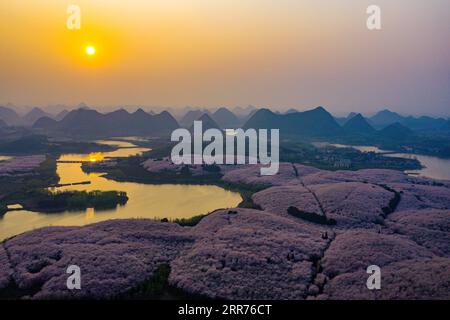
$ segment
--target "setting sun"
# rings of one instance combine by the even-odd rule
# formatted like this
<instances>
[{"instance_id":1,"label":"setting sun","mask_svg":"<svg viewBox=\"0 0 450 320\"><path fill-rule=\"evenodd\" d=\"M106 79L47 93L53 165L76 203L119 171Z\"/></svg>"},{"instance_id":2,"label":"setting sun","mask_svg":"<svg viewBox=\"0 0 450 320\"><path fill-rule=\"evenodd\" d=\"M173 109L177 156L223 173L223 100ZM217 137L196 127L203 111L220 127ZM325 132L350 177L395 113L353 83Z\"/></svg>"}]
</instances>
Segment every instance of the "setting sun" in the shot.
<instances>
[{"instance_id":1,"label":"setting sun","mask_svg":"<svg viewBox=\"0 0 450 320\"><path fill-rule=\"evenodd\" d=\"M94 46L87 46L86 49L86 53L91 56L95 54L96 52L96 50Z\"/></svg>"}]
</instances>

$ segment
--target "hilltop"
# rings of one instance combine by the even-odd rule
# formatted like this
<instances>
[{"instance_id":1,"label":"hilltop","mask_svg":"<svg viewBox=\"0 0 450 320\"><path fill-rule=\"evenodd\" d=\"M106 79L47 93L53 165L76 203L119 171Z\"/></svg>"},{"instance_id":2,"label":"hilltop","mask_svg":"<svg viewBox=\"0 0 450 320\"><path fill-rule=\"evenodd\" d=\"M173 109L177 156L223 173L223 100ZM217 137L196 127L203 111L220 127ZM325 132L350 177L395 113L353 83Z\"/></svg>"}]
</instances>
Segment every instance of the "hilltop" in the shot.
<instances>
[{"instance_id":1,"label":"hilltop","mask_svg":"<svg viewBox=\"0 0 450 320\"><path fill-rule=\"evenodd\" d=\"M168 271L164 279L165 283L187 295L200 295L214 299L371 299L450 299L450 252L448 244L450 237L450 184L429 179L410 177L401 172L388 170L326 171L291 163L281 163L279 175L260 177L258 166L222 167L224 182L268 186L251 197L260 210L239 208L215 211L191 227L182 227L178 224L141 219L108 221L82 227L50 227L31 231L8 240L0 248L0 293L16 285L18 297L35 299L109 299L132 290L145 299L145 293L138 290L164 264ZM81 290L67 291L65 273L68 261L74 261L83 266L83 285ZM375 263L383 269L383 290L372 291L365 289L367 277L366 267Z\"/></svg>"}]
</instances>

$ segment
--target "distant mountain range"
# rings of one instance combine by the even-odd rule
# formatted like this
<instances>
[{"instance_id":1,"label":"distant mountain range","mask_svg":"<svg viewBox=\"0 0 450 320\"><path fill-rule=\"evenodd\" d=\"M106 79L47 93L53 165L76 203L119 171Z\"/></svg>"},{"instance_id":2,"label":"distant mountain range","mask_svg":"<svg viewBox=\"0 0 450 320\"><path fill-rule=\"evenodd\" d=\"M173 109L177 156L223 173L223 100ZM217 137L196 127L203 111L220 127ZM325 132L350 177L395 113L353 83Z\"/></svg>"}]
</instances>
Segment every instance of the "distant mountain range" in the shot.
<instances>
[{"instance_id":1,"label":"distant mountain range","mask_svg":"<svg viewBox=\"0 0 450 320\"><path fill-rule=\"evenodd\" d=\"M236 107L231 110L238 118L243 119L248 119L254 112L258 110L259 109L254 106L250 106L252 105L245 107Z\"/></svg>"},{"instance_id":2,"label":"distant mountain range","mask_svg":"<svg viewBox=\"0 0 450 320\"><path fill-rule=\"evenodd\" d=\"M39 119L43 117L52 117L52 115L48 113L37 107L33 108L27 113L23 116L20 116L14 109L0 106L0 119L4 122L9 126L21 126L30 127Z\"/></svg>"},{"instance_id":3,"label":"distant mountain range","mask_svg":"<svg viewBox=\"0 0 450 320\"><path fill-rule=\"evenodd\" d=\"M326 136L342 134L343 133L343 129L335 120L331 114L326 111L323 107L319 107L312 110L285 114L277 114L267 109L259 109L246 123L244 128L265 129L280 129L281 133L284 134L308 136Z\"/></svg>"},{"instance_id":4,"label":"distant mountain range","mask_svg":"<svg viewBox=\"0 0 450 320\"><path fill-rule=\"evenodd\" d=\"M205 110L190 110L181 118L179 122L180 126L184 127L185 128L190 128L193 124L194 121L200 119L201 116L202 118L202 115L209 112Z\"/></svg>"},{"instance_id":5,"label":"distant mountain range","mask_svg":"<svg viewBox=\"0 0 450 320\"><path fill-rule=\"evenodd\" d=\"M321 106L312 110L301 112L292 110L283 114L275 113L267 109L258 110L246 123L245 128L265 129L280 129L280 134L316 138L341 138L345 141L364 141L367 143L386 141L396 142L416 139L419 132L408 127L407 124L415 123L415 128L431 128L437 132L450 131L450 120L436 119L425 117L419 118L403 117L384 111L369 119L360 114L352 113L343 122L341 126L334 117ZM382 123L387 124L381 128L375 128L372 124L373 118L379 125Z\"/></svg>"},{"instance_id":6,"label":"distant mountain range","mask_svg":"<svg viewBox=\"0 0 450 320\"><path fill-rule=\"evenodd\" d=\"M413 136L414 136L414 132L410 129L397 122L396 122L384 128L380 131L380 135L386 138L400 140L404 140Z\"/></svg>"},{"instance_id":7,"label":"distant mountain range","mask_svg":"<svg viewBox=\"0 0 450 320\"><path fill-rule=\"evenodd\" d=\"M418 117L406 116L398 115L400 114L387 110L382 110L373 116L366 119L369 124L376 129L382 129L386 127L395 123L399 123L412 130L422 131L433 130L440 130L446 124L447 120L443 118L436 118L425 116ZM338 123L343 126L351 119L358 114L353 112L346 117L337 117L335 118Z\"/></svg>"},{"instance_id":8,"label":"distant mountain range","mask_svg":"<svg viewBox=\"0 0 450 320\"><path fill-rule=\"evenodd\" d=\"M446 120L442 118L434 118L426 116L418 117L418 118L410 116L406 117L402 116L397 113L388 110L384 110L379 112L375 115L369 118L369 123L376 128L381 129L395 123L399 123L408 128L412 130L439 130L446 124Z\"/></svg>"},{"instance_id":9,"label":"distant mountain range","mask_svg":"<svg viewBox=\"0 0 450 320\"><path fill-rule=\"evenodd\" d=\"M361 114L357 114L355 115L348 116L349 120L345 123L343 127L346 132L350 133L365 134L369 135L374 134L376 130L375 130Z\"/></svg>"},{"instance_id":10,"label":"distant mountain range","mask_svg":"<svg viewBox=\"0 0 450 320\"><path fill-rule=\"evenodd\" d=\"M215 122L218 128L225 129L232 129L240 127L244 123L243 119L239 119L234 113L226 108L221 108L217 109L214 113L211 113L207 110L191 110L186 113L179 122L181 126L186 128L190 128L195 120L200 120L204 115L208 115L208 119L209 118Z\"/></svg>"},{"instance_id":11,"label":"distant mountain range","mask_svg":"<svg viewBox=\"0 0 450 320\"><path fill-rule=\"evenodd\" d=\"M346 123L348 121L353 118L353 117L357 115L358 114L354 112L350 112L352 113L349 113L347 117L335 117L335 119L338 123L339 125L344 126Z\"/></svg>"},{"instance_id":12,"label":"distant mountain range","mask_svg":"<svg viewBox=\"0 0 450 320\"><path fill-rule=\"evenodd\" d=\"M283 134L313 137L357 136L368 137L374 136L385 137L411 137L417 132L450 132L450 120L441 118L403 116L388 110L383 110L371 117L367 118L358 113L351 113L345 118L335 118L328 111L321 107L302 112L292 109L284 113L274 112L268 109L257 109L253 107L242 108L238 107L232 110L239 111L239 116L229 109L222 107L212 113L205 109L190 109L180 120L178 124L174 117L167 111L156 114L147 112L141 109L132 112L122 109L107 113L101 113L81 103L77 109L71 111L63 110L55 115L50 114L39 108L33 108L22 116L10 107L0 107L0 126L19 126L30 127L45 133L82 136L140 135L165 134L180 126L190 129L195 120L203 120L206 124L205 128L214 128L229 129L242 127L247 128L264 129L279 128Z\"/></svg>"},{"instance_id":13,"label":"distant mountain range","mask_svg":"<svg viewBox=\"0 0 450 320\"><path fill-rule=\"evenodd\" d=\"M235 114L227 109L228 108L220 108L212 114L212 119L223 129L232 129L240 127L241 123L241 122Z\"/></svg>"},{"instance_id":14,"label":"distant mountain range","mask_svg":"<svg viewBox=\"0 0 450 320\"><path fill-rule=\"evenodd\" d=\"M206 113L205 113L198 119L195 120L197 121L201 121L202 123L202 130L204 131L210 129L220 129L220 126L216 123L218 122L214 121L210 115ZM193 132L194 126L194 122L190 128L190 131Z\"/></svg>"},{"instance_id":15,"label":"distant mountain range","mask_svg":"<svg viewBox=\"0 0 450 320\"><path fill-rule=\"evenodd\" d=\"M35 107L28 113L24 116L22 118L22 123L26 126L31 126L39 119L43 117L52 117L52 115L48 113L39 108Z\"/></svg>"},{"instance_id":16,"label":"distant mountain range","mask_svg":"<svg viewBox=\"0 0 450 320\"><path fill-rule=\"evenodd\" d=\"M170 133L179 126L177 122L170 113L165 112L155 115L151 115L140 109L132 113L122 109L109 113L103 114L91 109L78 109L69 112L62 120L58 121L48 117L44 117L35 122L33 128L49 133L55 134L86 137L102 137L119 136L142 135L162 135Z\"/></svg>"},{"instance_id":17,"label":"distant mountain range","mask_svg":"<svg viewBox=\"0 0 450 320\"><path fill-rule=\"evenodd\" d=\"M373 126L378 127L385 127L395 123L401 123L404 118L397 113L389 111L390 110L383 110L368 119Z\"/></svg>"},{"instance_id":18,"label":"distant mountain range","mask_svg":"<svg viewBox=\"0 0 450 320\"><path fill-rule=\"evenodd\" d=\"M54 117L53 118L58 121L62 120L69 112L68 110L63 110L60 112Z\"/></svg>"},{"instance_id":19,"label":"distant mountain range","mask_svg":"<svg viewBox=\"0 0 450 320\"><path fill-rule=\"evenodd\" d=\"M21 120L19 115L13 109L6 107L0 106L0 119L5 123L10 126L19 124Z\"/></svg>"}]
</instances>

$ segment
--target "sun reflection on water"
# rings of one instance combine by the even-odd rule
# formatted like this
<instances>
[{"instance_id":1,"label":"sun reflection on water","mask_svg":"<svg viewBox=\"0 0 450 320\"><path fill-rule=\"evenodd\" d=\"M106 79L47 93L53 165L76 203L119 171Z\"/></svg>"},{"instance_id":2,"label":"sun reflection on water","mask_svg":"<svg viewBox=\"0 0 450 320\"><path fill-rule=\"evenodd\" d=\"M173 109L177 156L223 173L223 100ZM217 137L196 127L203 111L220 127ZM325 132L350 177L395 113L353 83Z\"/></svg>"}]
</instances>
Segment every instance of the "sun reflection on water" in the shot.
<instances>
[{"instance_id":1,"label":"sun reflection on water","mask_svg":"<svg viewBox=\"0 0 450 320\"><path fill-rule=\"evenodd\" d=\"M95 217L95 212L94 208L87 208L86 211L86 215L85 217L87 221L90 221L94 219Z\"/></svg>"},{"instance_id":2,"label":"sun reflection on water","mask_svg":"<svg viewBox=\"0 0 450 320\"><path fill-rule=\"evenodd\" d=\"M102 152L87 154L64 154L60 156L56 174L60 177L59 183L68 185L58 188L58 191L109 191L113 190L126 191L129 199L126 205L104 210L97 210L90 208L86 210L72 211L50 214L22 210L7 212L0 220L0 240L34 229L47 226L79 226L114 219L133 219L137 218L162 219L189 218L196 215L209 213L219 208L230 208L235 207L243 200L240 194L211 185L185 185L167 184L155 185L132 182L123 182L111 180L104 177L105 172L94 172L88 173L83 171L81 162L88 162L92 160L99 161L116 157L126 157L148 151L149 149L135 147L137 148L123 148L110 152ZM71 184L90 181L90 184L70 185Z\"/></svg>"},{"instance_id":3,"label":"sun reflection on water","mask_svg":"<svg viewBox=\"0 0 450 320\"><path fill-rule=\"evenodd\" d=\"M95 153L91 153L86 157L88 161L94 163L96 162L103 161L105 157L103 153L102 152L99 152Z\"/></svg>"}]
</instances>

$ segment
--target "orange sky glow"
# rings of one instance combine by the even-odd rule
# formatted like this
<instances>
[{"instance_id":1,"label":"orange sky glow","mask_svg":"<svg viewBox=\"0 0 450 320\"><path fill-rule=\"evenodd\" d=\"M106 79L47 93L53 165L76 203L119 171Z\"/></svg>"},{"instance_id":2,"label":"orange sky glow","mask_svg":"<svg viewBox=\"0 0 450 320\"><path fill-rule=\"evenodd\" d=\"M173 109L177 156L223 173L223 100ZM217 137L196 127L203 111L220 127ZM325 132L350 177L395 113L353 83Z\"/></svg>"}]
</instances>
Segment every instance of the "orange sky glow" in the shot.
<instances>
[{"instance_id":1,"label":"orange sky glow","mask_svg":"<svg viewBox=\"0 0 450 320\"><path fill-rule=\"evenodd\" d=\"M362 0L327 1L323 0L240 0L157 0L153 1L85 0L64 1L54 0L2 0L0 6L0 104L9 102L22 105L76 104L83 101L93 106L110 106L131 105L183 107L187 105L203 107L249 105L265 106L284 109L293 107L301 109L322 105L336 112L357 110L370 112L385 107L411 114L448 114L450 103L450 52L449 3L444 0L378 0L382 9L383 29L372 33L366 27L366 8L373 2ZM82 11L81 30L68 30L66 26L68 4L78 4ZM86 46L93 46L96 53L90 56L86 54Z\"/></svg>"}]
</instances>

